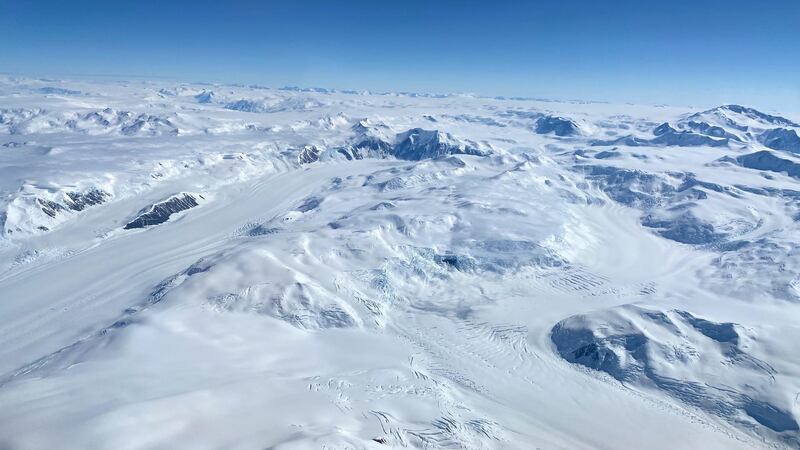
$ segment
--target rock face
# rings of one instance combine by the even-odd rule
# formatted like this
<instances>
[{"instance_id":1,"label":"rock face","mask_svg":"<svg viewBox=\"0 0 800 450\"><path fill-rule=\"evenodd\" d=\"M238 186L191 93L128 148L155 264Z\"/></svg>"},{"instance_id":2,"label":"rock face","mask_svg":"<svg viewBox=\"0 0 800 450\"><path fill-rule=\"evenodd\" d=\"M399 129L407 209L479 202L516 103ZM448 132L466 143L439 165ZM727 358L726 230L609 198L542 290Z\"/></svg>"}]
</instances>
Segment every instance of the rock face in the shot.
<instances>
[{"instance_id":1,"label":"rock face","mask_svg":"<svg viewBox=\"0 0 800 450\"><path fill-rule=\"evenodd\" d=\"M112 198L112 194L96 187L93 187L85 190L61 191L50 193L40 191L33 195L20 195L13 199L6 208L5 214L6 218L3 229L7 236L11 235L20 236L35 234L49 231L76 214L94 206L105 203Z\"/></svg>"},{"instance_id":2,"label":"rock face","mask_svg":"<svg viewBox=\"0 0 800 450\"><path fill-rule=\"evenodd\" d=\"M136 229L160 224L166 222L173 214L199 206L197 199L198 196L201 200L203 197L196 194L181 193L166 200L152 205L144 210L137 218L125 225L124 229Z\"/></svg>"},{"instance_id":3,"label":"rock face","mask_svg":"<svg viewBox=\"0 0 800 450\"><path fill-rule=\"evenodd\" d=\"M560 137L581 135L579 126L574 120L550 115L541 117L536 121L535 128L535 132L538 134L548 134L552 133Z\"/></svg>"},{"instance_id":4,"label":"rock face","mask_svg":"<svg viewBox=\"0 0 800 450\"><path fill-rule=\"evenodd\" d=\"M662 175L635 170L606 166L587 165L579 167L589 181L595 183L613 200L627 206L638 207L645 210L668 203L677 193L679 188L675 183L684 182L683 177L679 180Z\"/></svg>"},{"instance_id":5,"label":"rock face","mask_svg":"<svg viewBox=\"0 0 800 450\"><path fill-rule=\"evenodd\" d=\"M393 156L399 159L412 160L418 160L434 158L456 154L462 154L482 156L486 156L488 153L469 145L458 142L448 133L444 133L436 130L424 130L420 128L415 128L402 133L397 136L397 142L392 151Z\"/></svg>"},{"instance_id":6,"label":"rock face","mask_svg":"<svg viewBox=\"0 0 800 450\"><path fill-rule=\"evenodd\" d=\"M673 216L660 217L652 215L648 215L642 218L642 225L656 230L662 236L668 239L685 244L700 245L713 243L724 239L726 235L715 231L713 225L702 221L689 211L685 211Z\"/></svg>"},{"instance_id":7,"label":"rock face","mask_svg":"<svg viewBox=\"0 0 800 450\"><path fill-rule=\"evenodd\" d=\"M686 116L676 122L676 127L671 129L677 132L681 131L729 142L744 143L757 141L770 148L789 151L800 152L800 141L794 131L788 128L800 127L800 125L786 118L761 112L757 110L737 105L725 105ZM663 124L655 130L655 135L670 134L662 131ZM687 145L694 145L691 141Z\"/></svg>"},{"instance_id":8,"label":"rock face","mask_svg":"<svg viewBox=\"0 0 800 450\"><path fill-rule=\"evenodd\" d=\"M689 147L698 146L723 147L728 145L728 139L724 138L720 139L687 131L680 131L672 130L661 135L649 141L649 144L669 146L680 146Z\"/></svg>"},{"instance_id":9,"label":"rock face","mask_svg":"<svg viewBox=\"0 0 800 450\"><path fill-rule=\"evenodd\" d=\"M148 114L139 114L131 123L123 125L120 130L123 135L130 136L144 133L152 135L168 134L177 135L180 131L169 119Z\"/></svg>"},{"instance_id":10,"label":"rock face","mask_svg":"<svg viewBox=\"0 0 800 450\"><path fill-rule=\"evenodd\" d=\"M665 122L657 127L653 130L654 135L659 136L669 133L676 133L677 131L676 129L672 127L669 123Z\"/></svg>"},{"instance_id":11,"label":"rock face","mask_svg":"<svg viewBox=\"0 0 800 450\"><path fill-rule=\"evenodd\" d=\"M763 129L777 126L788 127L800 127L800 125L790 120L780 116L772 115L761 112L755 109L738 105L724 105L694 114L685 119L689 121L695 121L711 123L715 123L723 127L729 127L741 131L745 131L751 128L759 128Z\"/></svg>"},{"instance_id":12,"label":"rock face","mask_svg":"<svg viewBox=\"0 0 800 450\"><path fill-rule=\"evenodd\" d=\"M198 103L209 104L214 102L215 100L215 95L213 91L204 91L194 97Z\"/></svg>"},{"instance_id":13,"label":"rock face","mask_svg":"<svg viewBox=\"0 0 800 450\"><path fill-rule=\"evenodd\" d=\"M315 146L305 146L300 152L298 156L298 163L303 164L308 164L319 160L320 158L321 150Z\"/></svg>"},{"instance_id":14,"label":"rock face","mask_svg":"<svg viewBox=\"0 0 800 450\"><path fill-rule=\"evenodd\" d=\"M677 130L667 123L663 123L654 129L653 132L656 137L651 139L642 138L630 135L611 140L592 141L592 146L605 146L624 145L633 147L644 146L651 146L655 147L664 146L669 146L692 147L698 146L723 147L729 145L729 139L713 137L704 134L700 134L689 131Z\"/></svg>"},{"instance_id":15,"label":"rock face","mask_svg":"<svg viewBox=\"0 0 800 450\"><path fill-rule=\"evenodd\" d=\"M355 133L349 144L325 150L320 149L315 146L305 146L298 156L298 163L305 164L320 160L335 159L358 160L369 158L383 158L394 157L398 159L414 161L437 158L455 154L486 156L491 153L459 140L449 134L436 130L427 130L420 128L414 128L395 135L394 140L395 144L390 143L391 139L387 137L388 127L366 123L362 120L352 128Z\"/></svg>"},{"instance_id":16,"label":"rock face","mask_svg":"<svg viewBox=\"0 0 800 450\"><path fill-rule=\"evenodd\" d=\"M84 192L67 192L66 195L67 198L65 202L69 208L75 211L82 211L88 207L98 205L106 201L110 195L108 193L98 189L91 189Z\"/></svg>"},{"instance_id":17,"label":"rock face","mask_svg":"<svg viewBox=\"0 0 800 450\"><path fill-rule=\"evenodd\" d=\"M41 198L37 198L37 202L44 213L54 219L58 213L70 210L75 211L82 211L88 207L100 204L106 201L110 194L98 189L91 189L84 192L76 192L72 191L64 193L64 198L63 203L61 203Z\"/></svg>"},{"instance_id":18,"label":"rock face","mask_svg":"<svg viewBox=\"0 0 800 450\"><path fill-rule=\"evenodd\" d=\"M384 124L378 123L372 123L367 120L363 120L356 123L351 129L355 133L349 144L335 149L336 156L341 156L348 160L360 160L366 158L385 158L392 156L393 146L389 142L388 134L389 130Z\"/></svg>"},{"instance_id":19,"label":"rock face","mask_svg":"<svg viewBox=\"0 0 800 450\"><path fill-rule=\"evenodd\" d=\"M795 130L792 130L784 128L777 128L775 129L768 130L758 136L758 141L768 148L795 153L800 153L800 137Z\"/></svg>"},{"instance_id":20,"label":"rock face","mask_svg":"<svg viewBox=\"0 0 800 450\"><path fill-rule=\"evenodd\" d=\"M247 100L243 99L238 101L230 102L224 106L226 109L243 112L258 113L269 112L269 105L264 102L259 101Z\"/></svg>"},{"instance_id":21,"label":"rock face","mask_svg":"<svg viewBox=\"0 0 800 450\"><path fill-rule=\"evenodd\" d=\"M719 138L724 138L736 141L741 141L739 137L733 134L728 132L723 128L719 126L715 126L704 122L689 121L685 123L686 128L694 132L708 136Z\"/></svg>"},{"instance_id":22,"label":"rock face","mask_svg":"<svg viewBox=\"0 0 800 450\"><path fill-rule=\"evenodd\" d=\"M789 176L795 178L800 179L800 164L791 160L778 157L772 152L766 150L736 157L733 161L743 167L759 170L781 173L785 173Z\"/></svg>"},{"instance_id":23,"label":"rock face","mask_svg":"<svg viewBox=\"0 0 800 450\"><path fill-rule=\"evenodd\" d=\"M790 120L780 116L772 115L761 112L755 109L738 105L725 105L718 108L720 109L729 111L746 117L754 120L773 125L800 127L800 125Z\"/></svg>"}]
</instances>

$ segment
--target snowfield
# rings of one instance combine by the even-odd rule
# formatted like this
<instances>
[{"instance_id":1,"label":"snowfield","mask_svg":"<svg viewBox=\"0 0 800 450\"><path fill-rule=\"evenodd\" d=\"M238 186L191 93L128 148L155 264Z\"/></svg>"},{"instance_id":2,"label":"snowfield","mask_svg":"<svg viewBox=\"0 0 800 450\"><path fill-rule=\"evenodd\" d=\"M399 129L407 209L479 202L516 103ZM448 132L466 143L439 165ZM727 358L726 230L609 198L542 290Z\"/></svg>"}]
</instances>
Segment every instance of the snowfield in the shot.
<instances>
[{"instance_id":1,"label":"snowfield","mask_svg":"<svg viewBox=\"0 0 800 450\"><path fill-rule=\"evenodd\" d=\"M697 108L432 95L155 82L69 81L0 77L0 448L236 449L529 448L800 448L800 116L733 105Z\"/></svg>"}]
</instances>

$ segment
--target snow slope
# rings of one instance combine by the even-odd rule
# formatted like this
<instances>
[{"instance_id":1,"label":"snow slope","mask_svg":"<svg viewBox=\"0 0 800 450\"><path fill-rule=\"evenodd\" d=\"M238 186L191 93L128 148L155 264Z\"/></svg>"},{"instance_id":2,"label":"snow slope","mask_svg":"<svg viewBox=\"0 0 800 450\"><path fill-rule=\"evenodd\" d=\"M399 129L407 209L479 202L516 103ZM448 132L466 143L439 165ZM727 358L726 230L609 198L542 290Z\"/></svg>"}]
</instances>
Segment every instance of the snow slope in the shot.
<instances>
[{"instance_id":1,"label":"snow slope","mask_svg":"<svg viewBox=\"0 0 800 450\"><path fill-rule=\"evenodd\" d=\"M793 141L798 119L732 105L708 109L325 90L136 82L98 82L0 78L0 448L21 448L793 448L800 446L800 355L793 346L800 337L800 189Z\"/></svg>"}]
</instances>

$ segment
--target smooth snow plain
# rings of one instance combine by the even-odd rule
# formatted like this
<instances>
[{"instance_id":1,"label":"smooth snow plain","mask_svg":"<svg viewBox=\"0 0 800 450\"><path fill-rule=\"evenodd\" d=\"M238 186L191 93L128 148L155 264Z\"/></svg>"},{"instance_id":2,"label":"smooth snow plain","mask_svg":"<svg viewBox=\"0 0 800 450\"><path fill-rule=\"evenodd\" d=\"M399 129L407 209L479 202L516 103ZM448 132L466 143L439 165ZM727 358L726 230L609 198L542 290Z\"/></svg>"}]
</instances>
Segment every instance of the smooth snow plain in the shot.
<instances>
[{"instance_id":1,"label":"smooth snow plain","mask_svg":"<svg viewBox=\"0 0 800 450\"><path fill-rule=\"evenodd\" d=\"M733 105L699 108L434 95L134 81L74 81L3 77L0 86L0 448L235 449L528 448L799 448L800 440L800 210L800 117Z\"/></svg>"}]
</instances>

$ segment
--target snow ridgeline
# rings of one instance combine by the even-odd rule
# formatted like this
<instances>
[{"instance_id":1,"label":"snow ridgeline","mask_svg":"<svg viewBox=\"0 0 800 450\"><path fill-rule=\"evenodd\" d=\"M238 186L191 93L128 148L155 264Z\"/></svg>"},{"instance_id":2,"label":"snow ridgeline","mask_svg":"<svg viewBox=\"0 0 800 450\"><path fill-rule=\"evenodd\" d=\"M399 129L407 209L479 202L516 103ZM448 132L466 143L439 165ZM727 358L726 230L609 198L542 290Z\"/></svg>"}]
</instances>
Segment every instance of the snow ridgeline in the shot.
<instances>
[{"instance_id":1,"label":"snow ridgeline","mask_svg":"<svg viewBox=\"0 0 800 450\"><path fill-rule=\"evenodd\" d=\"M14 191L7 194L5 202L0 201L0 241L16 243L64 229L66 225L84 222L83 216L101 217L96 234L102 238L118 228L124 227L131 219L131 215L144 206L151 208L153 204L170 197L188 183L188 187L199 182L209 189L240 182L268 173L272 173L291 164L263 152L245 153L208 153L172 160L157 158L151 161L137 161L134 165L125 160L126 170L111 173L105 168L99 173L87 173L83 171L73 175L60 173L49 182L38 182L28 181ZM103 214L102 209L111 211L111 215Z\"/></svg>"},{"instance_id":2,"label":"snow ridgeline","mask_svg":"<svg viewBox=\"0 0 800 450\"><path fill-rule=\"evenodd\" d=\"M112 194L99 188L92 187L82 191L60 191L46 196L38 195L23 194L13 199L7 206L5 211L0 217L0 223L3 227L3 236L12 238L15 234L26 235L49 231L88 208L92 208L107 202L113 198Z\"/></svg>"},{"instance_id":3,"label":"snow ridgeline","mask_svg":"<svg viewBox=\"0 0 800 450\"><path fill-rule=\"evenodd\" d=\"M366 158L385 158L392 157L404 160L416 161L453 155L461 155L488 156L492 152L487 149L481 149L475 144L458 140L448 133L441 132L437 130L427 130L416 128L397 134L392 139L388 135L388 127L382 124L373 124L366 120L361 120L352 127L354 135L346 145L324 150L314 146L305 146L298 156L298 161L302 164L307 164L313 162L339 159L354 160L360 160Z\"/></svg>"},{"instance_id":4,"label":"snow ridgeline","mask_svg":"<svg viewBox=\"0 0 800 450\"><path fill-rule=\"evenodd\" d=\"M488 156L492 150L479 148L478 144L462 141L447 133L416 128L396 135L394 140L388 138L387 125L373 123L368 120L360 120L351 127L353 134L350 138L351 144L322 152L316 146L307 146L297 152L296 161L301 164L322 160L333 160L337 159L358 160L365 158L394 158L408 160L423 160L457 154ZM32 189L20 193L8 204L3 223L3 234L7 239L49 232L89 206L95 206L111 201L115 195L94 186L84 192ZM173 205L151 205L146 208L164 209L163 213L151 210L153 218L141 217L125 225L125 229L140 228L153 221L160 223L166 212L178 208L175 212L187 209L177 198L184 194L177 194L163 203L178 202ZM187 167L196 163L177 162L166 167L161 162L149 176L157 180L167 176L184 176L192 174L174 165ZM184 175L168 173L176 171L188 173ZM107 191L113 191L113 187L109 185ZM232 159L231 154L223 157ZM139 213L144 217L149 213ZM74 197L79 203L72 202Z\"/></svg>"},{"instance_id":5,"label":"snow ridgeline","mask_svg":"<svg viewBox=\"0 0 800 450\"><path fill-rule=\"evenodd\" d=\"M88 134L116 133L127 136L142 135L146 136L177 135L180 131L178 127L174 122L176 118L142 113L136 113L129 111L120 111L110 108L81 113L65 113L53 112L43 109L33 109L18 108L14 109L0 109L0 130L5 130L8 134L22 135L38 133L76 132Z\"/></svg>"},{"instance_id":6,"label":"snow ridgeline","mask_svg":"<svg viewBox=\"0 0 800 450\"><path fill-rule=\"evenodd\" d=\"M740 145L746 142L756 142L772 149L796 153L800 153L800 137L794 128L800 128L798 124L782 117L762 113L754 109L733 105L726 105L692 114L678 120L675 127L666 121L654 128L652 132L655 137L651 138L633 135L629 135L610 140L599 140L592 142L593 146L605 146L622 145L634 147L639 146L664 146L687 147L697 146L726 147L732 144Z\"/></svg>"}]
</instances>

